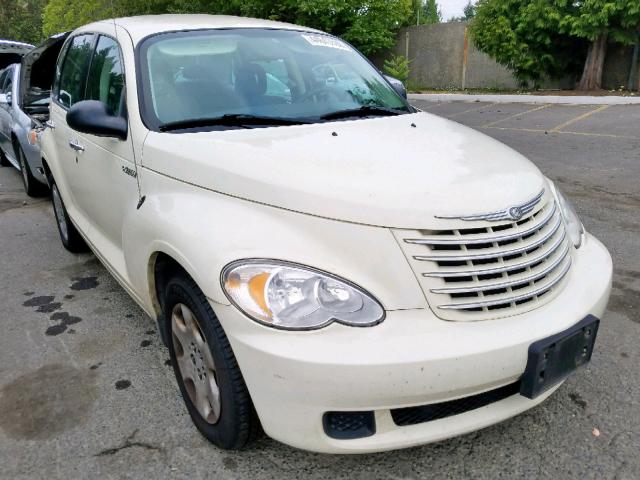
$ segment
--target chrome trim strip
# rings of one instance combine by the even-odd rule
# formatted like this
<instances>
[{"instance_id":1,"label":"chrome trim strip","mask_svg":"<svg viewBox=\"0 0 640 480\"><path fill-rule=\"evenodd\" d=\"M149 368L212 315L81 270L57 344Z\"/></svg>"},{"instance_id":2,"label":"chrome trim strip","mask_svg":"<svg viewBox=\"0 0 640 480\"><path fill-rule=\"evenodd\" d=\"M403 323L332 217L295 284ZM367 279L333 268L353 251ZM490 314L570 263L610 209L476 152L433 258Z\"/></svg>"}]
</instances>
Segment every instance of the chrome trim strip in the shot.
<instances>
[{"instance_id":1,"label":"chrome trim strip","mask_svg":"<svg viewBox=\"0 0 640 480\"><path fill-rule=\"evenodd\" d=\"M557 259L543 270L527 277L515 280L498 283L488 284L477 284L477 286L471 287L454 287L430 289L431 293L442 294L447 294L468 293L505 288L521 285L537 280L544 277L551 272L567 258L568 248L564 254Z\"/></svg>"},{"instance_id":2,"label":"chrome trim strip","mask_svg":"<svg viewBox=\"0 0 640 480\"><path fill-rule=\"evenodd\" d=\"M509 207L505 209L488 213L465 215L459 215L435 216L435 218L442 219L457 219L465 221L473 221L484 220L488 221L511 220L519 220L525 214L531 211L540 201L545 193L545 189L543 187L542 191L530 200L520 205ZM516 209L521 215L516 219L513 216L511 212Z\"/></svg>"},{"instance_id":3,"label":"chrome trim strip","mask_svg":"<svg viewBox=\"0 0 640 480\"><path fill-rule=\"evenodd\" d=\"M409 244L426 245L457 245L480 244L498 242L515 239L516 238L527 235L543 228L558 210L554 201L552 207L549 212L539 223L532 227L518 233L514 233L495 237L471 238L467 238L463 235L459 237L451 238L425 237L421 239L405 239L404 242Z\"/></svg>"},{"instance_id":4,"label":"chrome trim strip","mask_svg":"<svg viewBox=\"0 0 640 480\"><path fill-rule=\"evenodd\" d=\"M569 250L569 243L563 241L566 239L564 235L560 240L554 243L551 248L540 255L533 258L529 257L526 261L511 265L477 270L433 272L428 272L422 273L422 277L437 278L461 277L468 276L501 273L523 268L543 260L554 254L559 247L564 242L564 250L562 254L564 256Z\"/></svg>"},{"instance_id":5,"label":"chrome trim strip","mask_svg":"<svg viewBox=\"0 0 640 480\"><path fill-rule=\"evenodd\" d=\"M458 261L477 260L503 257L522 253L530 249L540 246L552 237L558 230L563 223L559 215L558 220L551 230L531 243L515 249L507 250L500 250L489 253L470 255L424 255L413 256L414 259L418 261ZM565 233L563 228L563 238Z\"/></svg>"},{"instance_id":6,"label":"chrome trim strip","mask_svg":"<svg viewBox=\"0 0 640 480\"><path fill-rule=\"evenodd\" d=\"M558 276L553 281L542 287L533 291L520 295L512 297L508 297L499 299L480 302L441 305L437 307L440 309L447 310L464 310L488 307L498 305L508 304L522 300L528 299L549 291L563 279L569 270L572 262L570 260L566 265Z\"/></svg>"}]
</instances>

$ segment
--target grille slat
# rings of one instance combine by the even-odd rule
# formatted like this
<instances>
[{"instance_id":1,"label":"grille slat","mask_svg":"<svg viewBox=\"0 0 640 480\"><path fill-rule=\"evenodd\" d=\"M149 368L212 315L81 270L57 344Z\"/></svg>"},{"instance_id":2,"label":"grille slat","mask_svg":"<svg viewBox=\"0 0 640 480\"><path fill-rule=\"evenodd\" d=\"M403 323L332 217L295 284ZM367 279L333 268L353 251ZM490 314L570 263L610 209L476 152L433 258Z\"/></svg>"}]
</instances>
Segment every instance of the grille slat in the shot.
<instances>
[{"instance_id":1,"label":"grille slat","mask_svg":"<svg viewBox=\"0 0 640 480\"><path fill-rule=\"evenodd\" d=\"M552 196L548 195L546 199L530 209L526 215L516 222L509 220L494 222L464 220L452 228L442 231L394 231L435 313L444 319L465 321L486 319L512 315L536 308L553 297L551 293L559 290L570 269L572 256L561 215Z\"/></svg>"},{"instance_id":2,"label":"grille slat","mask_svg":"<svg viewBox=\"0 0 640 480\"><path fill-rule=\"evenodd\" d=\"M438 308L446 310L462 310L487 307L517 302L535 297L548 291L561 281L569 270L571 263L569 259L562 268L558 276L543 286L526 292L526 293L515 296L509 294L513 292L509 292L500 298L486 301L465 303L460 303L445 305L439 305Z\"/></svg>"},{"instance_id":3,"label":"grille slat","mask_svg":"<svg viewBox=\"0 0 640 480\"><path fill-rule=\"evenodd\" d=\"M508 272L519 269L526 268L531 265L544 260L550 256L556 249L562 246L568 250L568 245L565 241L565 237L559 237L555 242L540 252L536 252L536 257L528 256L527 261L518 261L504 262L502 267L467 270L443 270L423 273L422 276L426 277L441 278L446 278L463 277L475 275L488 275L498 273Z\"/></svg>"},{"instance_id":4,"label":"grille slat","mask_svg":"<svg viewBox=\"0 0 640 480\"><path fill-rule=\"evenodd\" d=\"M541 236L529 237L529 239L535 239L516 248L508 249L504 249L498 246L492 246L489 252L485 253L471 254L466 253L462 255L450 255L446 254L426 255L415 255L414 259L420 261L456 261L477 260L502 257L519 254L535 248L543 244L553 236L560 229L561 223L561 216L558 214L553 224L547 229L547 225L538 232L542 234Z\"/></svg>"},{"instance_id":5,"label":"grille slat","mask_svg":"<svg viewBox=\"0 0 640 480\"><path fill-rule=\"evenodd\" d=\"M523 229L516 228L511 230L517 230L508 234L496 236L492 236L492 231L489 235L485 234L480 234L461 236L427 236L420 238L405 239L404 242L411 244L426 245L468 245L489 243L496 242L498 243L516 239L520 237L534 233L544 226L553 216L556 212L555 204L549 210L547 214L534 226Z\"/></svg>"},{"instance_id":6,"label":"grille slat","mask_svg":"<svg viewBox=\"0 0 640 480\"><path fill-rule=\"evenodd\" d=\"M558 267L567 258L568 248L558 258L548 263L551 263L540 271L538 271L534 274L530 274L530 271L525 270L525 276L513 278L509 280L501 282L487 283L472 282L462 286L443 288L435 288L431 289L432 293L448 294L476 292L511 287L529 283L541 279ZM511 278L507 276L506 278Z\"/></svg>"}]
</instances>

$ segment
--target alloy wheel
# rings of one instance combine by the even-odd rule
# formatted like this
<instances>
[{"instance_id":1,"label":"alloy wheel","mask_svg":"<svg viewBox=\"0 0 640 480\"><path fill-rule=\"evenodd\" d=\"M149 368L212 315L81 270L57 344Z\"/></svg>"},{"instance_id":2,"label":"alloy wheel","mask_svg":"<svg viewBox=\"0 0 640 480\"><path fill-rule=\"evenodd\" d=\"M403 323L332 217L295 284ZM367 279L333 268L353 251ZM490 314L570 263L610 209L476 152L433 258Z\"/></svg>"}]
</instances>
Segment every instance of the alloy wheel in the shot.
<instances>
[{"instance_id":1,"label":"alloy wheel","mask_svg":"<svg viewBox=\"0 0 640 480\"><path fill-rule=\"evenodd\" d=\"M215 366L212 354L196 318L192 311L185 304L179 303L172 309L171 323L172 339L177 365L190 400L204 420L210 424L215 424L219 420L221 407L219 387L217 383Z\"/></svg>"}]
</instances>

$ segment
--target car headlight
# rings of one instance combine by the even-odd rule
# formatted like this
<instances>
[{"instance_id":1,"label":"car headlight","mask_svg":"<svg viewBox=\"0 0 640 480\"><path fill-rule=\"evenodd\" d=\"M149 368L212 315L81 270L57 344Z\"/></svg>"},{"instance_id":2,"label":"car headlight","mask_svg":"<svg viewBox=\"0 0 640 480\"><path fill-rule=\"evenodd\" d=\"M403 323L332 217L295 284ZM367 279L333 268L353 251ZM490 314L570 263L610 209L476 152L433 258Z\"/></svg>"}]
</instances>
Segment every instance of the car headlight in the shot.
<instances>
[{"instance_id":1,"label":"car headlight","mask_svg":"<svg viewBox=\"0 0 640 480\"><path fill-rule=\"evenodd\" d=\"M384 318L384 310L376 300L362 289L330 274L307 267L271 260L246 260L231 263L223 269L222 276L223 288L230 300L244 313L256 321L271 327L293 330L305 330L322 328L334 322L355 326L370 326L380 323Z\"/></svg>"},{"instance_id":2,"label":"car headlight","mask_svg":"<svg viewBox=\"0 0 640 480\"><path fill-rule=\"evenodd\" d=\"M579 248L581 245L584 232L584 228L576 212L571 204L557 187L556 188L557 200L564 220L566 229L571 240L575 248Z\"/></svg>"}]
</instances>

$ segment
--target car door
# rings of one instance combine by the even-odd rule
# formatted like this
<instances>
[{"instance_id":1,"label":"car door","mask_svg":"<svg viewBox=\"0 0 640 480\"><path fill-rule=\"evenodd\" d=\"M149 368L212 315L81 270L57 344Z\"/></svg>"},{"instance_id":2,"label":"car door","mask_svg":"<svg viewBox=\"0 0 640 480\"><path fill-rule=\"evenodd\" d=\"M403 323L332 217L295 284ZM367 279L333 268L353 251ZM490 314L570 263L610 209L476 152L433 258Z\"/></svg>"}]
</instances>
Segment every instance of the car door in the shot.
<instances>
[{"instance_id":1,"label":"car door","mask_svg":"<svg viewBox=\"0 0 640 480\"><path fill-rule=\"evenodd\" d=\"M76 103L84 99L86 77L91 59L96 36L92 34L83 33L70 38L65 46L56 66L54 84L50 109L50 122L54 129L53 134L57 159L56 169L62 174L58 176L58 171L54 171L55 179L66 207L72 219L78 228L86 235L90 235L88 222L79 204L74 186L82 181L78 178L79 172L77 166L82 152L74 150L69 143L77 136L67 125L66 120L67 111Z\"/></svg>"},{"instance_id":2,"label":"car door","mask_svg":"<svg viewBox=\"0 0 640 480\"><path fill-rule=\"evenodd\" d=\"M71 130L69 141L75 144L77 162L71 167L77 169L71 185L79 208L93 229L92 241L108 262L124 274L124 259L122 251L122 229L124 217L129 213L135 213L139 195L133 146L131 136L124 140L80 133ZM98 101L105 105L108 113L114 116L126 116L126 94L123 64L120 46L114 37L103 34L99 34L96 40L92 59L88 71L84 99Z\"/></svg>"},{"instance_id":3,"label":"car door","mask_svg":"<svg viewBox=\"0 0 640 480\"><path fill-rule=\"evenodd\" d=\"M12 126L11 106L12 88L14 71L14 67L9 67L4 70L0 76L0 93L3 97L3 101L0 104L0 147L12 160L15 155L12 149L10 133Z\"/></svg>"}]
</instances>

